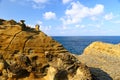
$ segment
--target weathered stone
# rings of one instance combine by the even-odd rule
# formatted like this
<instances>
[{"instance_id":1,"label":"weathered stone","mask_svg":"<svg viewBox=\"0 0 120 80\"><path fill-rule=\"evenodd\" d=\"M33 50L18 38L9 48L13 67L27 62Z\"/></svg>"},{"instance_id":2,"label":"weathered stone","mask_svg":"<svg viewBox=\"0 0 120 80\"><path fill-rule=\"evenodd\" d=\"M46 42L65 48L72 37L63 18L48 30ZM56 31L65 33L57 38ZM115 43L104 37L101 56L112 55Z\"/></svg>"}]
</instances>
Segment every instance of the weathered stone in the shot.
<instances>
[{"instance_id":1,"label":"weathered stone","mask_svg":"<svg viewBox=\"0 0 120 80\"><path fill-rule=\"evenodd\" d=\"M40 29L40 27L37 23L35 26L35 30L38 31L40 31L39 27Z\"/></svg>"},{"instance_id":2,"label":"weathered stone","mask_svg":"<svg viewBox=\"0 0 120 80\"><path fill-rule=\"evenodd\" d=\"M20 23L18 23L12 20L13 21L8 21L0 19L0 63L1 61L0 66L1 73L0 74L0 79L4 78L6 80L92 80L91 75L88 67L87 67L83 64L74 56L64 48L61 44L54 40L50 37L45 34L41 31L38 31L38 27L37 26L37 30L29 27L24 24L24 20Z\"/></svg>"},{"instance_id":3,"label":"weathered stone","mask_svg":"<svg viewBox=\"0 0 120 80\"><path fill-rule=\"evenodd\" d=\"M88 46L84 51L82 55L79 56L79 60L87 64L88 67L89 65L90 69L90 70L94 79L97 80L95 79L100 80L119 80L120 78L120 66L119 68L120 64L120 48L119 44L112 44L101 42L94 42Z\"/></svg>"}]
</instances>

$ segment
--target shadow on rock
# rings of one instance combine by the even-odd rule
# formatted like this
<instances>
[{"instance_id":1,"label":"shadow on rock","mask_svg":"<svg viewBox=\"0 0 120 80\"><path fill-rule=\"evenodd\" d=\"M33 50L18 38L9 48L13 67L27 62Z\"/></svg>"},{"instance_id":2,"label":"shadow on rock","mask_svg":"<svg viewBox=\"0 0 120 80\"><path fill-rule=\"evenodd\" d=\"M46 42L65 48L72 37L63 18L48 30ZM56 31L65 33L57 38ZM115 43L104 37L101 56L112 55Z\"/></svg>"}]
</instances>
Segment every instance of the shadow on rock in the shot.
<instances>
[{"instance_id":1,"label":"shadow on rock","mask_svg":"<svg viewBox=\"0 0 120 80\"><path fill-rule=\"evenodd\" d=\"M54 78L54 80L68 80L67 74L68 74L66 70L59 70L58 73L57 72Z\"/></svg>"},{"instance_id":2,"label":"shadow on rock","mask_svg":"<svg viewBox=\"0 0 120 80\"><path fill-rule=\"evenodd\" d=\"M91 80L113 80L108 73L107 73L99 68L96 68L90 67L90 71L92 75L92 77L93 79Z\"/></svg>"}]
</instances>

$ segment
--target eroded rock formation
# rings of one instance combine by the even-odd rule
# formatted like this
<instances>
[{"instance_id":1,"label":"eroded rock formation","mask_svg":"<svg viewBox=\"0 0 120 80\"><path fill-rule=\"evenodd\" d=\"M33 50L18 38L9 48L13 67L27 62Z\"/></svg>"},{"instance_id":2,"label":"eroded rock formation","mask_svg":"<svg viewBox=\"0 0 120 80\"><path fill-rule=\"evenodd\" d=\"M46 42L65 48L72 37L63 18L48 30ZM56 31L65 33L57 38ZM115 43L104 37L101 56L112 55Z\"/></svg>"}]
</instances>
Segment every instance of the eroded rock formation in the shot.
<instances>
[{"instance_id":1,"label":"eroded rock formation","mask_svg":"<svg viewBox=\"0 0 120 80\"><path fill-rule=\"evenodd\" d=\"M99 80L120 80L120 66L119 68L120 64L120 45L118 44L110 44L102 42L94 42L88 46L84 51L82 55L79 56L79 60L87 64L87 66L89 66L93 76L97 78Z\"/></svg>"},{"instance_id":2,"label":"eroded rock formation","mask_svg":"<svg viewBox=\"0 0 120 80\"><path fill-rule=\"evenodd\" d=\"M15 22L17 21L11 20L7 21L2 19L0 19L0 80L92 80L90 72L88 67L83 64L74 56L70 53L59 43L54 40L50 37L45 34L41 31L34 28L31 28L22 23L23 24Z\"/></svg>"}]
</instances>

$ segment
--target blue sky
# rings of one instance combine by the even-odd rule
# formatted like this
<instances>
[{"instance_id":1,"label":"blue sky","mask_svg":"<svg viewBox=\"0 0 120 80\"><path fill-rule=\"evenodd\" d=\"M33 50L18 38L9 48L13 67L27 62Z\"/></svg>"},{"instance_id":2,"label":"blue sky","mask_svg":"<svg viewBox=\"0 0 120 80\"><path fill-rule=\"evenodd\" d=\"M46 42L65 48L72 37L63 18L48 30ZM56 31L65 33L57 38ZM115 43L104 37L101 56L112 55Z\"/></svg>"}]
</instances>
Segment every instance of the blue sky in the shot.
<instances>
[{"instance_id":1,"label":"blue sky","mask_svg":"<svg viewBox=\"0 0 120 80\"><path fill-rule=\"evenodd\" d=\"M120 36L120 0L0 0L0 18L6 19L8 20L13 19L17 21L24 19L26 24L32 26L33 28L35 24L39 24L41 26L40 29L44 32L50 36Z\"/></svg>"}]
</instances>

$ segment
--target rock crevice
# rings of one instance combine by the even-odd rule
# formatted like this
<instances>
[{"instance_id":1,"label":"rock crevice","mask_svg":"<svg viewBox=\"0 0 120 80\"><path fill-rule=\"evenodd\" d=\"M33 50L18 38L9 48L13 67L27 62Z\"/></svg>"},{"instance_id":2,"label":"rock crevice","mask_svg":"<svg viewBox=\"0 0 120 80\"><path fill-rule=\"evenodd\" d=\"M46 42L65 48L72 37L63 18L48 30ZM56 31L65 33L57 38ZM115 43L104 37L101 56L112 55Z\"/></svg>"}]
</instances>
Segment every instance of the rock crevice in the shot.
<instances>
[{"instance_id":1,"label":"rock crevice","mask_svg":"<svg viewBox=\"0 0 120 80\"><path fill-rule=\"evenodd\" d=\"M8 49L14 39L18 34L22 32L23 31L18 31L20 32L15 33L13 37L8 45L5 49L6 51Z\"/></svg>"}]
</instances>

